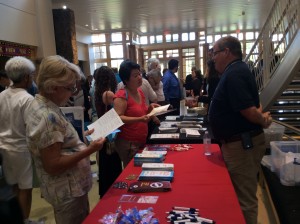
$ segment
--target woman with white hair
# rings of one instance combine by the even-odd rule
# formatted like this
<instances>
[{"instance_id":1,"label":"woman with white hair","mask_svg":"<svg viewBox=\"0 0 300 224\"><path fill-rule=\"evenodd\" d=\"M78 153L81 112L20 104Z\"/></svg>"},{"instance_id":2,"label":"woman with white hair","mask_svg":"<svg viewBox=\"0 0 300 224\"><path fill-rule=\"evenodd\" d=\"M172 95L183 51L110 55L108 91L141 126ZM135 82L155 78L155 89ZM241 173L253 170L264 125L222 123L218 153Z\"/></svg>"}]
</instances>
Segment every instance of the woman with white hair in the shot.
<instances>
[{"instance_id":1,"label":"woman with white hair","mask_svg":"<svg viewBox=\"0 0 300 224\"><path fill-rule=\"evenodd\" d=\"M1 122L0 129L0 152L3 157L3 168L7 183L13 186L19 201L25 223L29 223L28 219L31 208L32 196L33 180L32 161L30 153L27 146L26 137L26 121L30 112L29 107L34 98L26 90L31 87L35 70L34 64L28 59L24 57L13 57L6 62L5 68L8 78L14 83L0 93L0 118Z\"/></svg>"},{"instance_id":2,"label":"woman with white hair","mask_svg":"<svg viewBox=\"0 0 300 224\"><path fill-rule=\"evenodd\" d=\"M92 185L92 179L89 155L101 149L105 140L101 139L93 141L88 147L80 140L76 131L72 125L66 118L59 107L65 105L69 98L77 91L76 86L76 81L80 79L80 68L57 55L44 58L40 66L37 81L39 92L35 97L30 107L31 113L28 122L27 130L28 144L33 157L40 182L40 186L43 197L53 206L55 218L57 224L81 224L89 212L89 208L88 193Z\"/></svg>"}]
</instances>

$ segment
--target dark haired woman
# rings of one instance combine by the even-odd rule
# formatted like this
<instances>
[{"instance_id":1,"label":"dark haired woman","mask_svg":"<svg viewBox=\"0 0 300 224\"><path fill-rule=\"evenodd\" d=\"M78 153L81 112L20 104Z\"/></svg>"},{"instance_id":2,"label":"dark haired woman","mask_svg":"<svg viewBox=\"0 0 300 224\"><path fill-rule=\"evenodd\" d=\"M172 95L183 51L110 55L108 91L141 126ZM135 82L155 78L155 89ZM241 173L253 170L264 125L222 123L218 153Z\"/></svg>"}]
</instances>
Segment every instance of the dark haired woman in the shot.
<instances>
[{"instance_id":1,"label":"dark haired woman","mask_svg":"<svg viewBox=\"0 0 300 224\"><path fill-rule=\"evenodd\" d=\"M102 66L96 70L94 75L95 83L95 105L98 117L100 117L113 107L112 103L113 103L114 92L115 92L117 86L117 82L114 74L111 68L106 66ZM98 152L99 179L99 194L101 198L104 195L115 180L122 171L121 161L117 152L112 150L112 145L108 138L106 142L105 142L102 150Z\"/></svg>"},{"instance_id":2,"label":"dark haired woman","mask_svg":"<svg viewBox=\"0 0 300 224\"><path fill-rule=\"evenodd\" d=\"M114 104L116 111L124 123L124 125L120 128L121 130L117 137L116 144L116 148L125 168L127 165L134 156L139 149L145 144L148 132L148 122L152 119L155 123L159 123L159 120L154 116L151 117L147 115L154 107L159 106L158 104L152 104L149 106L147 106L144 95L141 89L142 82L142 78L139 65L129 60L126 60L121 63L120 67L119 72L120 77L125 86L124 88L119 90L115 95Z\"/></svg>"}]
</instances>

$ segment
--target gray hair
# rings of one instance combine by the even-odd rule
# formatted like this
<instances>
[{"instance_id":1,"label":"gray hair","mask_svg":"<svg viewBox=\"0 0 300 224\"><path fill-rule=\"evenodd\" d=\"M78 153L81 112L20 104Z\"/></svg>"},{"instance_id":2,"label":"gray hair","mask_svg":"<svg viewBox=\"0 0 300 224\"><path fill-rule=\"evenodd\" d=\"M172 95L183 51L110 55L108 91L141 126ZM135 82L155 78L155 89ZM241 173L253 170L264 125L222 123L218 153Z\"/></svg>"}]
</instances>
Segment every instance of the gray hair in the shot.
<instances>
[{"instance_id":1,"label":"gray hair","mask_svg":"<svg viewBox=\"0 0 300 224\"><path fill-rule=\"evenodd\" d=\"M10 79L15 83L20 83L26 75L29 75L35 72L36 69L35 66L32 61L24 57L18 56L17 56L8 60L5 65L5 69L8 77Z\"/></svg>"},{"instance_id":2,"label":"gray hair","mask_svg":"<svg viewBox=\"0 0 300 224\"><path fill-rule=\"evenodd\" d=\"M43 59L40 65L39 72L37 79L37 83L39 91L42 91L48 93L52 93L53 89L53 87L58 86L65 86L70 85L76 83L76 81L81 79L81 74L80 76L81 71L79 67L75 64L71 63L64 58L58 55L53 55L55 56L49 56Z\"/></svg>"},{"instance_id":3,"label":"gray hair","mask_svg":"<svg viewBox=\"0 0 300 224\"><path fill-rule=\"evenodd\" d=\"M156 66L160 64L160 61L156 58L149 58L147 62L148 71L152 71L151 70L156 68L158 67Z\"/></svg>"},{"instance_id":4,"label":"gray hair","mask_svg":"<svg viewBox=\"0 0 300 224\"><path fill-rule=\"evenodd\" d=\"M153 69L146 74L147 77L152 77L150 76L155 77L162 77L162 75L160 69L156 68L157 69Z\"/></svg>"}]
</instances>

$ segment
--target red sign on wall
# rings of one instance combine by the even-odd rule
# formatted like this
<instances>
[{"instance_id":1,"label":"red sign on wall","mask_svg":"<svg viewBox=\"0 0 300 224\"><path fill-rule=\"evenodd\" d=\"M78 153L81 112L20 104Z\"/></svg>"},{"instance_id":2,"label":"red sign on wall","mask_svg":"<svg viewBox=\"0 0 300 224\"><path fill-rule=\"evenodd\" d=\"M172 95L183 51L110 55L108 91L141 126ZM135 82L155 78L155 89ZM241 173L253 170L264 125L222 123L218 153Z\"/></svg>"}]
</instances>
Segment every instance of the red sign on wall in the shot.
<instances>
[{"instance_id":1,"label":"red sign on wall","mask_svg":"<svg viewBox=\"0 0 300 224\"><path fill-rule=\"evenodd\" d=\"M30 57L31 55L31 51L32 51L30 47L22 45L15 44L7 42L1 41L0 44L0 56L19 56Z\"/></svg>"}]
</instances>

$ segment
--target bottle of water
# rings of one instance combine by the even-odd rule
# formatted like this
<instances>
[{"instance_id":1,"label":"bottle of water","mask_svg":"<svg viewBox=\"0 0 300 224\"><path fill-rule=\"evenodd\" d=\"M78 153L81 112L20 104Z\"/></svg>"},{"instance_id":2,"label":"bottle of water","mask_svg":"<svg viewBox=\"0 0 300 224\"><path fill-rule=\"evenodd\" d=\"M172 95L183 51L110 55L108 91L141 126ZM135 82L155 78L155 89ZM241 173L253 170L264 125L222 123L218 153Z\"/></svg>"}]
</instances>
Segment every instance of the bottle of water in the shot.
<instances>
[{"instance_id":1,"label":"bottle of water","mask_svg":"<svg viewBox=\"0 0 300 224\"><path fill-rule=\"evenodd\" d=\"M211 139L209 135L208 131L205 131L203 138L204 149L204 153L207 157L208 156L212 154L211 147Z\"/></svg>"}]
</instances>

